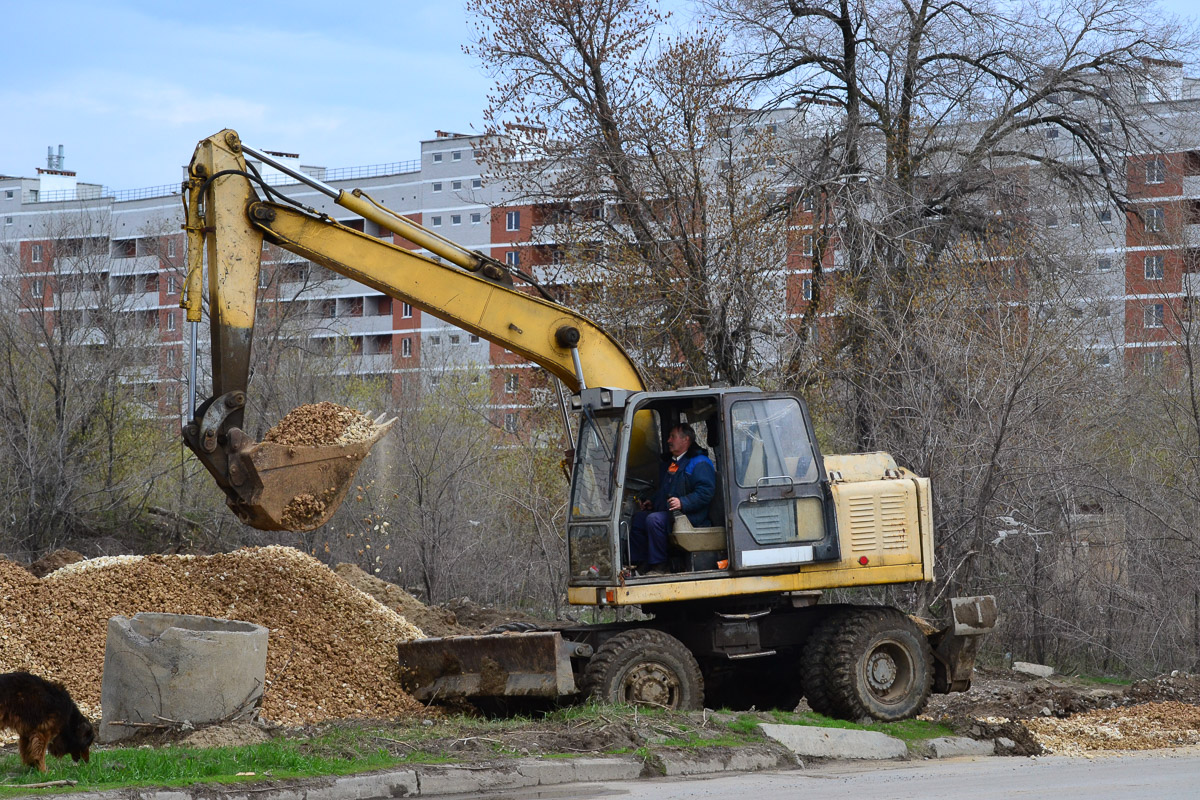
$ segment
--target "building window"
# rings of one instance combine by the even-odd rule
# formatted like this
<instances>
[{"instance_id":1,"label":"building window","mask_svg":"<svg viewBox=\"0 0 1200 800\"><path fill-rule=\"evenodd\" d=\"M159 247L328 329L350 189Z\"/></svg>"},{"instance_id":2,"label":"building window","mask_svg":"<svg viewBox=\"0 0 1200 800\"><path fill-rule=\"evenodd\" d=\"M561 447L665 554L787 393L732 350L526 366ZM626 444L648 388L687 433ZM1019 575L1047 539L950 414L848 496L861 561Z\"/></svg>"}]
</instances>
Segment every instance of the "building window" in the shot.
<instances>
[{"instance_id":1,"label":"building window","mask_svg":"<svg viewBox=\"0 0 1200 800\"><path fill-rule=\"evenodd\" d=\"M1112 222L1112 212L1110 208L1103 208L1098 211L1098 221L1104 224L1108 224Z\"/></svg>"},{"instance_id":2,"label":"building window","mask_svg":"<svg viewBox=\"0 0 1200 800\"><path fill-rule=\"evenodd\" d=\"M471 224L480 224L482 217L481 213L476 212L471 214Z\"/></svg>"},{"instance_id":3,"label":"building window","mask_svg":"<svg viewBox=\"0 0 1200 800\"><path fill-rule=\"evenodd\" d=\"M406 337L401 339L401 355L406 358L412 356L412 342L410 338Z\"/></svg>"},{"instance_id":4,"label":"building window","mask_svg":"<svg viewBox=\"0 0 1200 800\"><path fill-rule=\"evenodd\" d=\"M504 428L507 433L517 433L517 425L516 414L512 413L506 413L504 420Z\"/></svg>"},{"instance_id":5,"label":"building window","mask_svg":"<svg viewBox=\"0 0 1200 800\"><path fill-rule=\"evenodd\" d=\"M1101 302L1097 307L1097 318L1108 318L1110 315L1110 308L1107 303Z\"/></svg>"},{"instance_id":6,"label":"building window","mask_svg":"<svg viewBox=\"0 0 1200 800\"><path fill-rule=\"evenodd\" d=\"M443 155L440 153L433 153L433 163L441 163L443 159Z\"/></svg>"},{"instance_id":7,"label":"building window","mask_svg":"<svg viewBox=\"0 0 1200 800\"><path fill-rule=\"evenodd\" d=\"M434 182L432 185L432 192L438 193L442 191L442 182Z\"/></svg>"},{"instance_id":8,"label":"building window","mask_svg":"<svg viewBox=\"0 0 1200 800\"><path fill-rule=\"evenodd\" d=\"M1109 257L1100 257L1097 262L1097 270L1100 272L1107 272L1112 270L1113 266L1113 260Z\"/></svg>"},{"instance_id":9,"label":"building window","mask_svg":"<svg viewBox=\"0 0 1200 800\"><path fill-rule=\"evenodd\" d=\"M429 340L431 345L440 345L440 335L430 335Z\"/></svg>"},{"instance_id":10,"label":"building window","mask_svg":"<svg viewBox=\"0 0 1200 800\"><path fill-rule=\"evenodd\" d=\"M1059 134L1060 132L1058 127L1052 124L1048 124L1044 131L1045 139L1052 140L1059 138Z\"/></svg>"},{"instance_id":11,"label":"building window","mask_svg":"<svg viewBox=\"0 0 1200 800\"><path fill-rule=\"evenodd\" d=\"M1160 350L1147 350L1143 356L1143 371L1145 375L1155 375L1162 371L1163 363L1163 352Z\"/></svg>"},{"instance_id":12,"label":"building window","mask_svg":"<svg viewBox=\"0 0 1200 800\"><path fill-rule=\"evenodd\" d=\"M520 227L520 211L509 211L506 215L506 231L517 231Z\"/></svg>"},{"instance_id":13,"label":"building window","mask_svg":"<svg viewBox=\"0 0 1200 800\"><path fill-rule=\"evenodd\" d=\"M41 298L44 294L43 289L43 285L42 280L38 279L33 281L32 288L32 295L37 298Z\"/></svg>"},{"instance_id":14,"label":"building window","mask_svg":"<svg viewBox=\"0 0 1200 800\"><path fill-rule=\"evenodd\" d=\"M174 258L176 254L176 244L174 240L168 240L167 245L167 258Z\"/></svg>"},{"instance_id":15,"label":"building window","mask_svg":"<svg viewBox=\"0 0 1200 800\"><path fill-rule=\"evenodd\" d=\"M519 266L520 261L519 252L515 251L507 251L505 255L505 260L508 265L514 267Z\"/></svg>"},{"instance_id":16,"label":"building window","mask_svg":"<svg viewBox=\"0 0 1200 800\"><path fill-rule=\"evenodd\" d=\"M43 250L41 244L33 244L31 247L31 263L38 263L42 262Z\"/></svg>"},{"instance_id":17,"label":"building window","mask_svg":"<svg viewBox=\"0 0 1200 800\"><path fill-rule=\"evenodd\" d=\"M1160 328L1164 327L1164 304L1158 303L1156 304L1150 304L1144 307L1144 327L1148 329L1153 328Z\"/></svg>"},{"instance_id":18,"label":"building window","mask_svg":"<svg viewBox=\"0 0 1200 800\"><path fill-rule=\"evenodd\" d=\"M1165 181L1166 171L1166 164L1164 159L1160 158L1153 158L1146 163L1146 184L1160 184Z\"/></svg>"},{"instance_id":19,"label":"building window","mask_svg":"<svg viewBox=\"0 0 1200 800\"><path fill-rule=\"evenodd\" d=\"M5 220L5 224L8 225L12 225L14 220L15 219L11 216L6 216Z\"/></svg>"},{"instance_id":20,"label":"building window","mask_svg":"<svg viewBox=\"0 0 1200 800\"><path fill-rule=\"evenodd\" d=\"M176 331L176 316L174 312L168 312L166 316L166 329L169 331Z\"/></svg>"},{"instance_id":21,"label":"building window","mask_svg":"<svg viewBox=\"0 0 1200 800\"><path fill-rule=\"evenodd\" d=\"M451 215L451 225L460 225L462 220L461 215L457 214L453 214L455 215Z\"/></svg>"},{"instance_id":22,"label":"building window","mask_svg":"<svg viewBox=\"0 0 1200 800\"><path fill-rule=\"evenodd\" d=\"M1097 365L1103 367L1107 367L1111 366L1111 356L1109 352L1105 352L1098 355L1097 360Z\"/></svg>"},{"instance_id":23,"label":"building window","mask_svg":"<svg viewBox=\"0 0 1200 800\"><path fill-rule=\"evenodd\" d=\"M1146 232L1162 232L1165 228L1165 219L1164 210L1159 207L1153 207L1146 210L1144 216Z\"/></svg>"},{"instance_id":24,"label":"building window","mask_svg":"<svg viewBox=\"0 0 1200 800\"><path fill-rule=\"evenodd\" d=\"M470 335L470 342L473 343L477 343L480 341L480 337L477 335L474 334Z\"/></svg>"},{"instance_id":25,"label":"building window","mask_svg":"<svg viewBox=\"0 0 1200 800\"><path fill-rule=\"evenodd\" d=\"M442 218L439 214L431 217L431 226L436 227L441 226L442 222Z\"/></svg>"},{"instance_id":26,"label":"building window","mask_svg":"<svg viewBox=\"0 0 1200 800\"><path fill-rule=\"evenodd\" d=\"M452 189L457 191L462 189L462 184L461 180L452 181Z\"/></svg>"},{"instance_id":27,"label":"building window","mask_svg":"<svg viewBox=\"0 0 1200 800\"><path fill-rule=\"evenodd\" d=\"M260 268L258 285L260 289L265 289L269 284L269 274L267 270Z\"/></svg>"},{"instance_id":28,"label":"building window","mask_svg":"<svg viewBox=\"0 0 1200 800\"><path fill-rule=\"evenodd\" d=\"M504 391L508 394L514 394L518 391L519 379L517 375L514 374L506 376L505 380Z\"/></svg>"},{"instance_id":29,"label":"building window","mask_svg":"<svg viewBox=\"0 0 1200 800\"><path fill-rule=\"evenodd\" d=\"M406 302L402 304L402 318L411 318L413 315L413 308L411 304Z\"/></svg>"},{"instance_id":30,"label":"building window","mask_svg":"<svg viewBox=\"0 0 1200 800\"><path fill-rule=\"evenodd\" d=\"M813 255L814 250L813 235L804 235L802 242L802 255L810 257Z\"/></svg>"},{"instance_id":31,"label":"building window","mask_svg":"<svg viewBox=\"0 0 1200 800\"><path fill-rule=\"evenodd\" d=\"M1069 219L1072 227L1081 227L1081 215L1077 212L1071 212Z\"/></svg>"},{"instance_id":32,"label":"building window","mask_svg":"<svg viewBox=\"0 0 1200 800\"><path fill-rule=\"evenodd\" d=\"M168 275L167 280L166 288L166 292L168 295L176 293L176 278L172 275Z\"/></svg>"},{"instance_id":33,"label":"building window","mask_svg":"<svg viewBox=\"0 0 1200 800\"><path fill-rule=\"evenodd\" d=\"M452 154L452 161L460 161L462 156L461 151L454 151Z\"/></svg>"},{"instance_id":34,"label":"building window","mask_svg":"<svg viewBox=\"0 0 1200 800\"><path fill-rule=\"evenodd\" d=\"M1144 275L1147 280L1162 280L1164 276L1164 256L1160 254L1148 256L1144 257Z\"/></svg>"},{"instance_id":35,"label":"building window","mask_svg":"<svg viewBox=\"0 0 1200 800\"><path fill-rule=\"evenodd\" d=\"M8 199L13 199L14 197L14 190L6 190L5 195L7 200Z\"/></svg>"},{"instance_id":36,"label":"building window","mask_svg":"<svg viewBox=\"0 0 1200 800\"><path fill-rule=\"evenodd\" d=\"M481 189L482 185L482 181L479 177L471 180L471 185L473 189Z\"/></svg>"},{"instance_id":37,"label":"building window","mask_svg":"<svg viewBox=\"0 0 1200 800\"><path fill-rule=\"evenodd\" d=\"M1047 228L1057 228L1059 225L1059 221L1058 217L1056 213L1051 212L1047 214Z\"/></svg>"},{"instance_id":38,"label":"building window","mask_svg":"<svg viewBox=\"0 0 1200 800\"><path fill-rule=\"evenodd\" d=\"M810 278L806 278L802 280L802 296L804 300L809 301L813 300L813 280Z\"/></svg>"},{"instance_id":39,"label":"building window","mask_svg":"<svg viewBox=\"0 0 1200 800\"><path fill-rule=\"evenodd\" d=\"M449 343L452 345L456 345L460 343L460 336L456 334L449 335Z\"/></svg>"}]
</instances>

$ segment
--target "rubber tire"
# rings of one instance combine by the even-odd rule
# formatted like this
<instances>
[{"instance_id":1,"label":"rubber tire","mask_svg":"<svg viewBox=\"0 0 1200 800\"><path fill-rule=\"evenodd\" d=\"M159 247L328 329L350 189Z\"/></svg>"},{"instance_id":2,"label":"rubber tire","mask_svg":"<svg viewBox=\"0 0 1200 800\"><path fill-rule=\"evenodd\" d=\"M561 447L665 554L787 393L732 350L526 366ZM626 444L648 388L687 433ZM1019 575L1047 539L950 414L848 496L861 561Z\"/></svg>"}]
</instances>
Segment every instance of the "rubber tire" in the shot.
<instances>
[{"instance_id":1,"label":"rubber tire","mask_svg":"<svg viewBox=\"0 0 1200 800\"><path fill-rule=\"evenodd\" d=\"M815 626L809 636L800 658L802 690L809 706L813 711L828 716L835 716L835 705L829 680L828 656L835 636L853 609L843 606L830 608L825 618Z\"/></svg>"},{"instance_id":2,"label":"rubber tire","mask_svg":"<svg viewBox=\"0 0 1200 800\"><path fill-rule=\"evenodd\" d=\"M694 656L678 639L664 632L652 629L636 629L618 633L599 646L585 668L583 684L592 696L600 702L610 704L639 705L676 710L697 710L702 708L704 687L702 674Z\"/></svg>"},{"instance_id":3,"label":"rubber tire","mask_svg":"<svg viewBox=\"0 0 1200 800\"><path fill-rule=\"evenodd\" d=\"M841 624L832 637L825 655L826 675L825 682L834 715L849 720L868 718L888 722L912 718L923 710L930 694L934 672L932 650L927 638L906 615L893 608L881 607L858 607L841 619ZM872 671L886 680L887 684L873 685L869 677Z\"/></svg>"}]
</instances>

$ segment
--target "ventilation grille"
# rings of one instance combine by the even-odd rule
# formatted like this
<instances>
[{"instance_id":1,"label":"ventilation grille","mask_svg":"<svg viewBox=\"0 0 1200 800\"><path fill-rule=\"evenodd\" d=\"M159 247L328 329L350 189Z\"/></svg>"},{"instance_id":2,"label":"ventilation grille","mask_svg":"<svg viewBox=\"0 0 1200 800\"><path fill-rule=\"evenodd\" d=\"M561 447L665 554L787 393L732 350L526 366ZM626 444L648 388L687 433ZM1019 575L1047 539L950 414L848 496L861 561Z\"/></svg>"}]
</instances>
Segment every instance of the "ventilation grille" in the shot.
<instances>
[{"instance_id":1,"label":"ventilation grille","mask_svg":"<svg viewBox=\"0 0 1200 800\"><path fill-rule=\"evenodd\" d=\"M908 549L908 535L905 527L906 521L905 509L908 498L902 490L874 496L860 496L848 498L847 514L851 552L875 552Z\"/></svg>"}]
</instances>

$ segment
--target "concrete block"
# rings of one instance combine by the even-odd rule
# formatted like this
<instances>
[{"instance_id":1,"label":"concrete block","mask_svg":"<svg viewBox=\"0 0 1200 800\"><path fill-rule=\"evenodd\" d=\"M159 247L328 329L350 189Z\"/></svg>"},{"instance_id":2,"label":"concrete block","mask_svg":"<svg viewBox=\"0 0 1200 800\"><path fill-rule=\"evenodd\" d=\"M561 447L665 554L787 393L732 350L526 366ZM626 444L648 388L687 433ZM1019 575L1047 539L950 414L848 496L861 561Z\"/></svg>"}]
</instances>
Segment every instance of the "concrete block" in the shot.
<instances>
[{"instance_id":1,"label":"concrete block","mask_svg":"<svg viewBox=\"0 0 1200 800\"><path fill-rule=\"evenodd\" d=\"M877 732L778 724L760 724L760 728L766 736L780 743L799 756L851 759L890 759L907 757L908 751L904 741Z\"/></svg>"},{"instance_id":2,"label":"concrete block","mask_svg":"<svg viewBox=\"0 0 1200 800\"><path fill-rule=\"evenodd\" d=\"M1015 671L1043 678L1049 678L1055 673L1055 669L1050 666L1026 662L1014 662L1011 668Z\"/></svg>"},{"instance_id":3,"label":"concrete block","mask_svg":"<svg viewBox=\"0 0 1200 800\"><path fill-rule=\"evenodd\" d=\"M391 798L414 797L420 793L416 771L410 770L396 771L339 777L329 781L327 785L319 786L307 786L296 800L374 800L378 798Z\"/></svg>"},{"instance_id":4,"label":"concrete block","mask_svg":"<svg viewBox=\"0 0 1200 800\"><path fill-rule=\"evenodd\" d=\"M960 756L986 756L993 755L995 751L995 743L991 740L977 740L966 737L941 737L928 740L928 744L935 758L948 758Z\"/></svg>"},{"instance_id":5,"label":"concrete block","mask_svg":"<svg viewBox=\"0 0 1200 800\"><path fill-rule=\"evenodd\" d=\"M522 759L517 762L516 768L519 773L525 776L536 780L536 785L549 785L566 783L576 781L576 769L572 759Z\"/></svg>"},{"instance_id":6,"label":"concrete block","mask_svg":"<svg viewBox=\"0 0 1200 800\"><path fill-rule=\"evenodd\" d=\"M681 752L655 752L663 766L665 775L669 777L715 773L725 770L724 760L718 757L700 757L693 753Z\"/></svg>"},{"instance_id":7,"label":"concrete block","mask_svg":"<svg viewBox=\"0 0 1200 800\"><path fill-rule=\"evenodd\" d=\"M260 703L264 687L268 629L252 623L189 615L140 613L131 619L120 616L109 619L101 693L102 718L98 737L102 743L117 741L142 729L119 723L162 723L166 720L202 725L235 717L250 718Z\"/></svg>"},{"instance_id":8,"label":"concrete block","mask_svg":"<svg viewBox=\"0 0 1200 800\"><path fill-rule=\"evenodd\" d=\"M619 780L630 780L638 778L644 769L644 764L640 759L624 757L617 758L581 758L572 760L576 776L575 780L582 782L595 782Z\"/></svg>"},{"instance_id":9,"label":"concrete block","mask_svg":"<svg viewBox=\"0 0 1200 800\"><path fill-rule=\"evenodd\" d=\"M421 768L417 771L420 796L444 794L471 793L504 789L524 788L537 785L537 778L523 775L513 767L494 768L446 767L431 766Z\"/></svg>"}]
</instances>

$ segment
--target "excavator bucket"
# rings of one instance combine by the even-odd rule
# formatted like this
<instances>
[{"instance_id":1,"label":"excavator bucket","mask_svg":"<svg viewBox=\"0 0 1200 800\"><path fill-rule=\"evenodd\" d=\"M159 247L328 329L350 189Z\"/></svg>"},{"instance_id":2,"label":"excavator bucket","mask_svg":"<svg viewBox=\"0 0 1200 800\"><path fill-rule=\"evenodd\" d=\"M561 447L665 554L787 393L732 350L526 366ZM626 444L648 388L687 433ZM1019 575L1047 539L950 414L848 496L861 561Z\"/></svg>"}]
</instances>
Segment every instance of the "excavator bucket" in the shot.
<instances>
[{"instance_id":1,"label":"excavator bucket","mask_svg":"<svg viewBox=\"0 0 1200 800\"><path fill-rule=\"evenodd\" d=\"M227 449L229 478L236 488L236 498L231 494L227 502L245 524L263 530L311 531L326 523L342 503L362 461L377 441L391 429L394 419L374 427L369 437L349 442L315 446L277 443L268 441L257 443L238 428L231 429Z\"/></svg>"}]
</instances>

